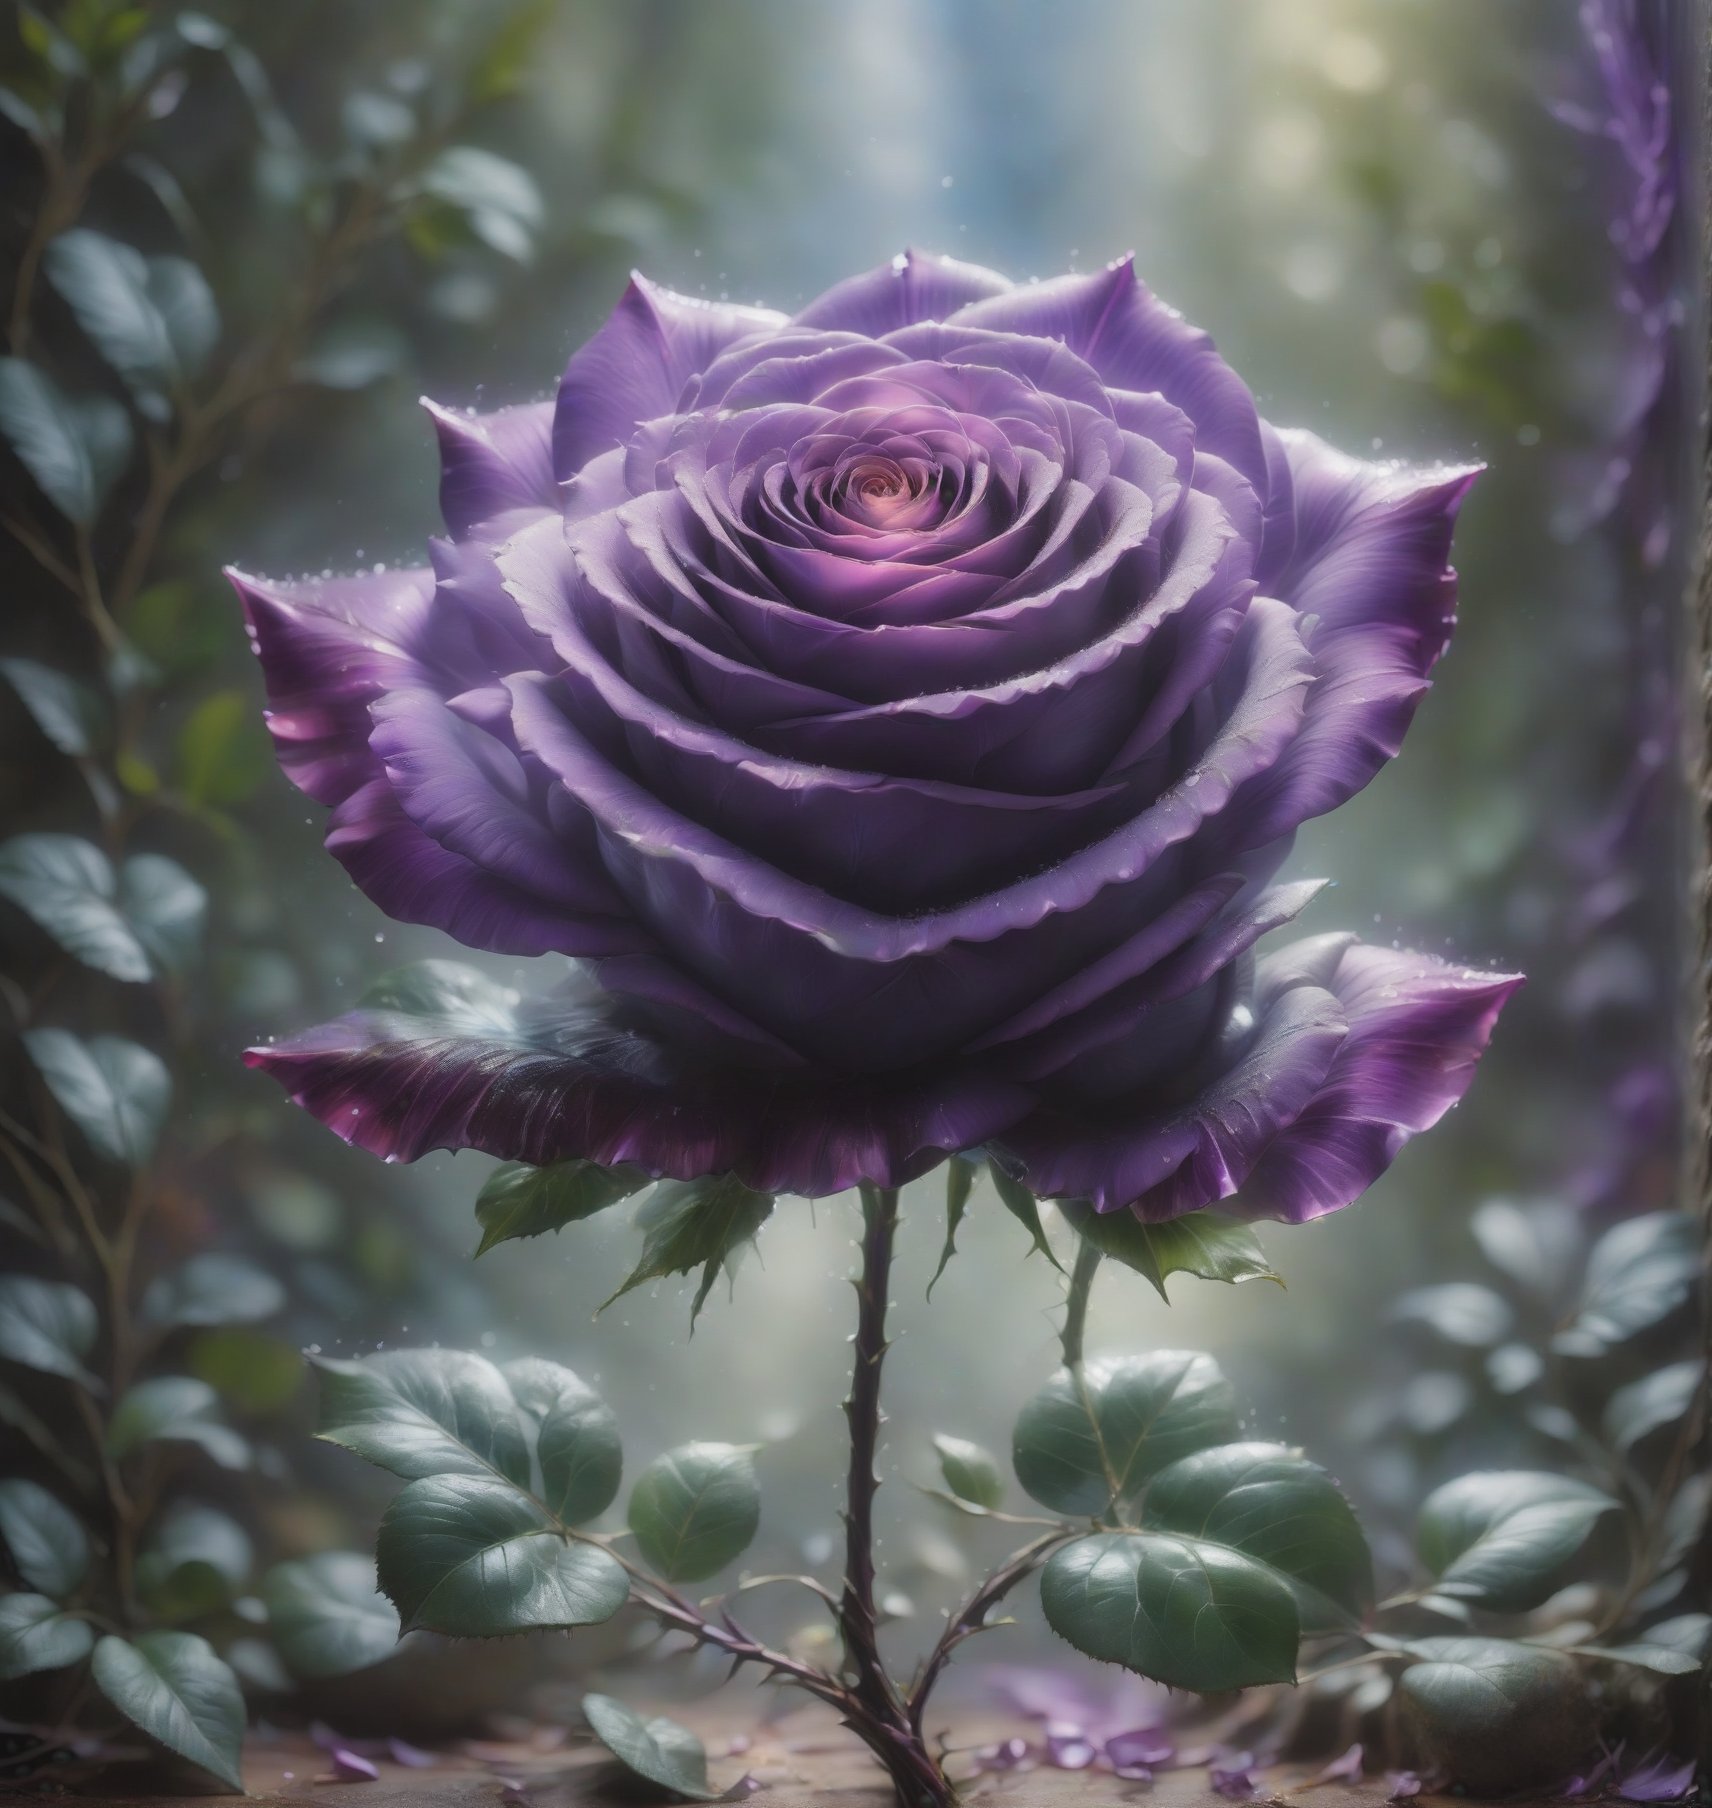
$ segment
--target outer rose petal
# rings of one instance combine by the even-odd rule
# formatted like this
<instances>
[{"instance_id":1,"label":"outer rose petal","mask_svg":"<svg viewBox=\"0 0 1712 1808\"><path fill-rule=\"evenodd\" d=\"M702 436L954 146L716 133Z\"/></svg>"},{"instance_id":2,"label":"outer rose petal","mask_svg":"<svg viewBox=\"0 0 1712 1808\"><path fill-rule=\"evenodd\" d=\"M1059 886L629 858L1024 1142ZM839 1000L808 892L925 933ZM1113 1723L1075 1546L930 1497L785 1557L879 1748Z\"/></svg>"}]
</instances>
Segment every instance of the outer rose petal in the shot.
<instances>
[{"instance_id":1,"label":"outer rose petal","mask_svg":"<svg viewBox=\"0 0 1712 1808\"><path fill-rule=\"evenodd\" d=\"M1449 966L1428 956L1371 948L1345 935L1328 935L1293 945L1259 963L1255 996L1258 1027L1182 1108L1162 1114L1083 1119L1068 1111L1040 1114L1000 1140L1026 1167L1026 1178L1042 1195L1089 1198L1102 1211L1126 1207L1145 1222L1170 1219L1237 1196L1235 1211L1301 1222L1351 1203L1391 1162L1410 1136L1431 1126L1465 1092L1503 1004L1521 979Z\"/></svg>"},{"instance_id":2,"label":"outer rose petal","mask_svg":"<svg viewBox=\"0 0 1712 1808\"><path fill-rule=\"evenodd\" d=\"M434 424L443 460L439 504L449 531L461 541L478 526L519 511L556 510L558 497L552 461L553 404L543 402L510 407L485 415L459 413L423 398L423 404Z\"/></svg>"},{"instance_id":3,"label":"outer rose petal","mask_svg":"<svg viewBox=\"0 0 1712 1808\"><path fill-rule=\"evenodd\" d=\"M731 1171L755 1189L824 1197L864 1180L892 1186L930 1169L947 1153L981 1142L1016 1117L1028 1102L1020 1090L972 1077L931 1075L887 1090L865 1089L843 1077L793 1085L776 1071L746 1071L730 1060L692 1067L622 1013L622 1003L578 976L565 991L536 1007L491 1002L497 989L483 986L484 1009L446 1022L392 1010L361 1009L280 1044L248 1050L245 1061L272 1074L300 1104L348 1141L390 1159L412 1160L434 1148L472 1148L535 1164L574 1157L610 1164L632 1162L661 1177L684 1179Z\"/></svg>"},{"instance_id":4,"label":"outer rose petal","mask_svg":"<svg viewBox=\"0 0 1712 1808\"><path fill-rule=\"evenodd\" d=\"M570 477L595 456L629 440L639 424L672 412L688 379L705 369L723 349L750 335L773 333L786 324L784 316L772 310L703 301L654 285L637 272L607 322L570 359L558 390L552 440L554 469L560 481Z\"/></svg>"},{"instance_id":5,"label":"outer rose petal","mask_svg":"<svg viewBox=\"0 0 1712 1808\"><path fill-rule=\"evenodd\" d=\"M798 313L793 322L799 326L852 331L874 337L927 320L941 321L971 303L1007 293L1013 285L998 273L973 264L908 249L886 265L835 285Z\"/></svg>"},{"instance_id":6,"label":"outer rose petal","mask_svg":"<svg viewBox=\"0 0 1712 1808\"><path fill-rule=\"evenodd\" d=\"M1261 1155L1236 1206L1243 1215L1302 1223L1351 1203L1384 1172L1411 1136L1430 1127L1464 1096L1502 1008L1522 978L1476 972L1417 954L1355 944L1342 953L1330 985L1343 1004L1351 1029L1318 1096ZM1261 985L1266 987L1292 950L1261 964Z\"/></svg>"},{"instance_id":7,"label":"outer rose petal","mask_svg":"<svg viewBox=\"0 0 1712 1808\"><path fill-rule=\"evenodd\" d=\"M1244 806L1254 809L1264 834L1283 833L1347 800L1395 754L1455 625L1456 577L1447 564L1456 514L1479 472L1478 466L1431 471L1364 463L1334 451L1309 433L1279 433L1291 469L1296 507L1296 543L1291 558L1268 586L1304 617L1304 634L1320 676L1310 696L1303 733L1288 755L1255 785Z\"/></svg>"},{"instance_id":8,"label":"outer rose petal","mask_svg":"<svg viewBox=\"0 0 1712 1808\"><path fill-rule=\"evenodd\" d=\"M319 803L336 805L379 774L380 766L368 749L370 701L392 689L417 687L426 681L425 667L414 650L431 614L435 576L426 568L304 583L274 582L227 569L244 607L251 641L262 663L270 705L266 718L282 768L294 784Z\"/></svg>"}]
</instances>

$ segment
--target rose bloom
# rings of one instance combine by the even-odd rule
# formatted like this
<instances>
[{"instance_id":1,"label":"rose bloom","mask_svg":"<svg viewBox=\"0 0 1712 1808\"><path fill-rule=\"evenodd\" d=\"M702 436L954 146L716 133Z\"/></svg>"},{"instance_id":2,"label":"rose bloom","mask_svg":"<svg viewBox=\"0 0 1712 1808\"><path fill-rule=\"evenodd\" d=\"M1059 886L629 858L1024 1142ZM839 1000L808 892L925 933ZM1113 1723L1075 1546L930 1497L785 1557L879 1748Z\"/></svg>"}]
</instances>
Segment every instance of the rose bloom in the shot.
<instances>
[{"instance_id":1,"label":"rose bloom","mask_svg":"<svg viewBox=\"0 0 1712 1808\"><path fill-rule=\"evenodd\" d=\"M794 316L685 298L636 277L603 328L571 358L554 400L473 416L435 407L446 530L423 568L296 583L237 576L271 697L269 720L287 774L332 813L327 846L384 912L506 956L575 956L522 999L467 982L424 1003L396 994L249 1057L342 1136L393 1159L464 1146L535 1164L573 1156L683 1179L730 1171L756 1189L814 1195L919 1176L952 1152L985 1147L1037 1192L1163 1220L1233 1197L1239 1213L1301 1221L1347 1204L1463 1093L1514 980L1325 933L1257 957L1256 943L1300 913L1319 885L1272 882L1299 824L1344 802L1395 753L1454 624L1451 528L1475 471L1363 463L1266 421L1212 343L1140 284L1129 262L1024 287L972 265L913 253L837 286Z\"/></svg>"}]
</instances>

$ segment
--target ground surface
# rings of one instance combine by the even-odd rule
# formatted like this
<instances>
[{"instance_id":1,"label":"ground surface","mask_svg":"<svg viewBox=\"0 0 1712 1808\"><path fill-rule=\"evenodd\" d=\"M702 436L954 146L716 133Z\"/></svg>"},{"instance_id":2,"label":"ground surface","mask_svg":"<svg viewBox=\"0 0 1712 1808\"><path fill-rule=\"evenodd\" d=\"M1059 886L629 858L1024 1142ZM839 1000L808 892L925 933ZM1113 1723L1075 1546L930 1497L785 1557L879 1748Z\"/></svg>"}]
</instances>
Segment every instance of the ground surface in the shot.
<instances>
[{"instance_id":1,"label":"ground surface","mask_svg":"<svg viewBox=\"0 0 1712 1808\"><path fill-rule=\"evenodd\" d=\"M662 1800L623 1787L602 1750L554 1729L516 1740L462 1741L431 1754L405 1750L416 1762L398 1763L364 1741L379 1774L373 1781L340 1778L324 1739L263 1728L251 1736L246 1750L245 1779L256 1808L300 1808L311 1801L337 1808L583 1808ZM685 1707L672 1712L702 1735L709 1751L711 1783L724 1789L748 1774L760 1787L753 1799L759 1808L890 1808L873 1766L830 1716L808 1708L781 1725L733 1737L729 1708L714 1722L707 1712ZM967 1785L966 1800L996 1808L1082 1808L1134 1802L1156 1808L1223 1808L1204 1767L1161 1772L1152 1785L1124 1782L1106 1774L1040 1769L982 1776ZM1300 1804L1300 1808L1380 1808L1387 1796L1384 1781L1309 1783L1313 1767L1292 1764L1267 1771L1262 1802ZM136 1803L148 1791L151 1808L211 1808L221 1797L154 1794L161 1785L135 1770L83 1778L75 1794L79 1803ZM0 1783L0 1800L42 1799L42 1784L26 1794ZM991 1730L971 1726L970 1744Z\"/></svg>"}]
</instances>

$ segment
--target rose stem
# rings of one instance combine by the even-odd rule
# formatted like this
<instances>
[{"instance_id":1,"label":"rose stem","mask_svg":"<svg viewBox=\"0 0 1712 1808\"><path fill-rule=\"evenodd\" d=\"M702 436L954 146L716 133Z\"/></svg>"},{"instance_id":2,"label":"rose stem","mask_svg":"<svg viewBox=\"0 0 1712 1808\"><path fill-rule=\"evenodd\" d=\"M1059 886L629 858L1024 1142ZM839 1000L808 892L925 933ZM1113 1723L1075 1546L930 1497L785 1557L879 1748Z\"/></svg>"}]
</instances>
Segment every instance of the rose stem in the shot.
<instances>
[{"instance_id":1,"label":"rose stem","mask_svg":"<svg viewBox=\"0 0 1712 1808\"><path fill-rule=\"evenodd\" d=\"M1075 1368L1082 1363L1086 1317L1093 1279L1102 1259L1101 1252L1088 1241L1079 1239L1078 1250L1071 1275L1066 1301L1066 1316L1061 1335L1063 1363L1066 1368Z\"/></svg>"},{"instance_id":2,"label":"rose stem","mask_svg":"<svg viewBox=\"0 0 1712 1808\"><path fill-rule=\"evenodd\" d=\"M851 1439L846 1508L846 1563L839 1617L854 1694L870 1724L884 1732L885 1746L870 1741L906 1803L938 1805L952 1801L951 1789L924 1746L885 1669L878 1649L873 1548L873 1503L879 1484L875 1461L881 1423L880 1384L886 1349L885 1324L899 1202L899 1190L863 1184L860 1189L864 1228L861 1275L853 1282L859 1302L850 1393L844 1404Z\"/></svg>"}]
</instances>

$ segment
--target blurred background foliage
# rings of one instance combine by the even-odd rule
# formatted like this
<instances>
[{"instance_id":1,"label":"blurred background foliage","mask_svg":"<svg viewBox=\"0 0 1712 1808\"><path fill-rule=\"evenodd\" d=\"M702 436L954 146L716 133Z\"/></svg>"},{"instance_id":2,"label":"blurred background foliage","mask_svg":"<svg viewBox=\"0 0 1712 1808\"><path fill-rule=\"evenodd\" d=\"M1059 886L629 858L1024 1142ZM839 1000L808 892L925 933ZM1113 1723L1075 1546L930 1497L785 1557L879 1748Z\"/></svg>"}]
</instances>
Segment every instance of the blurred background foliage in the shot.
<instances>
[{"instance_id":1,"label":"blurred background foliage","mask_svg":"<svg viewBox=\"0 0 1712 1808\"><path fill-rule=\"evenodd\" d=\"M1553 110L1592 81L1575 10L1554 0L1063 0L872 0L858 8L671 0L374 0L174 9L77 1L0 19L9 266L28 259L42 212L202 270L221 317L200 400L151 423L87 543L66 541L17 466L4 477L8 517L114 572L101 620L14 544L0 653L106 679L113 738L82 761L56 756L26 695L0 698L0 814L10 830L111 831L178 862L208 894L201 952L168 986L123 988L55 961L50 939L9 906L0 922L14 1012L169 1049L176 1102L155 1168L138 1285L203 1251L241 1256L284 1290L258 1322L185 1330L175 1353L258 1450L250 1474L195 1479L247 1528L259 1562L345 1544L365 1548L381 1492L309 1440L299 1355L431 1342L566 1360L603 1389L640 1455L696 1434L765 1444L762 1567L823 1562L837 1533L845 1308L855 1214L843 1200L779 1211L728 1305L715 1297L688 1351L688 1286L667 1285L590 1318L626 1272L633 1237L614 1212L559 1240L500 1246L474 1267L471 1203L490 1164L472 1154L386 1170L297 1116L236 1058L243 1045L332 1013L384 966L449 949L376 913L320 850L321 818L273 770L237 608L218 571L229 560L274 574L414 559L436 522L433 437L415 396L485 407L543 395L638 267L676 289L788 307L913 242L1030 277L1134 251L1147 281L1215 336L1272 417L1376 455L1489 464L1458 529L1463 625L1400 763L1299 845L1292 868L1336 877L1311 919L1530 974L1468 1103L1351 1211L1308 1229L1262 1233L1288 1289L1177 1284L1171 1307L1108 1272L1095 1295L1088 1342L1208 1347L1230 1370L1262 1436L1300 1438L1346 1482L1386 1554L1425 1487L1486 1456L1552 1465L1554 1434L1512 1355L1514 1312L1498 1295L1404 1299L1429 1283L1480 1285L1480 1208L1511 1199L1575 1255L1613 1221L1672 1203L1677 1157L1678 840L1670 688L1679 546L1637 543L1598 500L1628 418L1635 351L1610 224L1625 175L1611 145ZM1059 1282L990 1197L979 1197L930 1309L921 1297L942 1236L936 1178L907 1195L880 1542L898 1617L932 1621L989 1550L906 1484L936 1480L935 1431L1005 1447L1014 1407L1052 1369ZM58 287L41 277L9 338L79 394L126 395ZM548 1659L530 1644L491 1666L496 1694ZM1004 1655L1048 1648L1032 1621Z\"/></svg>"}]
</instances>

